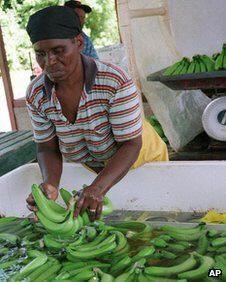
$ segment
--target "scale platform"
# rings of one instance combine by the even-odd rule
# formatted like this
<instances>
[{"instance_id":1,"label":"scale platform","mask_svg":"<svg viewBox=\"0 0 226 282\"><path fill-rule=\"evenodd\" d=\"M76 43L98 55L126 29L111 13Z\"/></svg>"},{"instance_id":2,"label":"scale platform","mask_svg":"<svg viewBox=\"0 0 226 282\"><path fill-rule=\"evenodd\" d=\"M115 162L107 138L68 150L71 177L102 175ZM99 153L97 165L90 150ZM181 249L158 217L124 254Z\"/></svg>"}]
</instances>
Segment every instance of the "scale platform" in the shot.
<instances>
[{"instance_id":1,"label":"scale platform","mask_svg":"<svg viewBox=\"0 0 226 282\"><path fill-rule=\"evenodd\" d=\"M166 76L163 75L164 71L168 68L166 68L159 71L149 75L147 78L148 81L158 81L162 83L168 87L173 90L194 90L198 89L211 90L225 89L226 87L226 70L215 71L209 72L195 73L189 74L185 74Z\"/></svg>"},{"instance_id":2,"label":"scale platform","mask_svg":"<svg viewBox=\"0 0 226 282\"><path fill-rule=\"evenodd\" d=\"M200 90L212 100L207 106L203 113L202 119L203 127L205 131L208 135L210 139L207 146L204 150L208 154L214 151L225 151L225 154L222 159L226 159L226 91L226 70L215 71L209 72L204 72L188 74L184 74L165 76L163 74L167 68L165 68L148 76L146 81L156 81L160 82L168 87L173 90ZM206 136L204 141L202 142L206 143ZM200 148L203 147L201 141Z\"/></svg>"}]
</instances>

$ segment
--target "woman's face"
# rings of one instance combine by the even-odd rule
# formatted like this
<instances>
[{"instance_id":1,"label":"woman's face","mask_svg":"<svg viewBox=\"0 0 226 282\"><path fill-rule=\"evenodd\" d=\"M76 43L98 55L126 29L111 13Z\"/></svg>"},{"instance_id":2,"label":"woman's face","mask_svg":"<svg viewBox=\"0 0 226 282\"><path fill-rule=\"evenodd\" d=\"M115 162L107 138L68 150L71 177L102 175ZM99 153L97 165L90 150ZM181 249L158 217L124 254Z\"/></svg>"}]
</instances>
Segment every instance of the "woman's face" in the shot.
<instances>
[{"instance_id":1,"label":"woman's face","mask_svg":"<svg viewBox=\"0 0 226 282\"><path fill-rule=\"evenodd\" d=\"M79 35L73 39L49 39L36 42L33 47L36 55L36 59L38 63L42 69L50 79L51 81L55 82L64 80L68 78L76 69L76 67L80 59L80 52L82 49L83 43L83 39L82 35Z\"/></svg>"}]
</instances>

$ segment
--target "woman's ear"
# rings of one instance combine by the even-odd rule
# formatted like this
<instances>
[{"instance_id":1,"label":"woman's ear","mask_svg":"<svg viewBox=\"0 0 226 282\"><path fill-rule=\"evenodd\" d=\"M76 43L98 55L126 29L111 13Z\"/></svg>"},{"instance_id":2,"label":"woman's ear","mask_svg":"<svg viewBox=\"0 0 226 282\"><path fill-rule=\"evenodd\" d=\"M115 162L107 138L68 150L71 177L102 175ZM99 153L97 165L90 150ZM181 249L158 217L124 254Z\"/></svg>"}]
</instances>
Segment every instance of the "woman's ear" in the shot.
<instances>
[{"instance_id":1,"label":"woman's ear","mask_svg":"<svg viewBox=\"0 0 226 282\"><path fill-rule=\"evenodd\" d=\"M84 45L84 38L82 34L80 34L76 36L76 39L79 51L81 51L83 49Z\"/></svg>"}]
</instances>

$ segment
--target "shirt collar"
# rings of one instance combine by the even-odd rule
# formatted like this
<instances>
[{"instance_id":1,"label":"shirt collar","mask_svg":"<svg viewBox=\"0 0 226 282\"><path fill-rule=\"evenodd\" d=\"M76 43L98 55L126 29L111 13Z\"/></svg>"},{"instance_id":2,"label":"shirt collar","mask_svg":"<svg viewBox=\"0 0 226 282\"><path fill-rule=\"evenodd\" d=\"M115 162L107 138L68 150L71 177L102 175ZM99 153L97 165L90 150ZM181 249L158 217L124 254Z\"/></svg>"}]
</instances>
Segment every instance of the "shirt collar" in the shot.
<instances>
[{"instance_id":1,"label":"shirt collar","mask_svg":"<svg viewBox=\"0 0 226 282\"><path fill-rule=\"evenodd\" d=\"M96 60L92 58L81 54L82 63L84 68L85 76L85 89L87 93L92 90L95 80L98 69L97 70L97 65L95 61ZM48 96L50 97L52 93L52 91L54 87L54 83L49 79L47 75L44 75L44 90L47 95Z\"/></svg>"}]
</instances>

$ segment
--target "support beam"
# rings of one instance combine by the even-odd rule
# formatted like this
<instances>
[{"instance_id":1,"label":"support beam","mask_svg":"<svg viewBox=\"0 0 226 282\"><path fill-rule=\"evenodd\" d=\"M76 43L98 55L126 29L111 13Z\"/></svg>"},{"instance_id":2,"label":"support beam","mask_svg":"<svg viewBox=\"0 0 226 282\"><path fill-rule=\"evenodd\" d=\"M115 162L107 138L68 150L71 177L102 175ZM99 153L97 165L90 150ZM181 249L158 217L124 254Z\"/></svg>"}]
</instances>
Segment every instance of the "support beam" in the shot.
<instances>
[{"instance_id":1,"label":"support beam","mask_svg":"<svg viewBox=\"0 0 226 282\"><path fill-rule=\"evenodd\" d=\"M10 119L12 130L17 130L17 126L16 119L13 107L13 91L11 83L10 75L5 51L3 38L2 34L1 25L0 27L0 68L2 76L5 92L7 103Z\"/></svg>"},{"instance_id":2,"label":"support beam","mask_svg":"<svg viewBox=\"0 0 226 282\"><path fill-rule=\"evenodd\" d=\"M165 15L166 13L166 11L164 7L160 7L158 8L142 9L130 10L129 13L131 19L136 18L145 17L156 16Z\"/></svg>"}]
</instances>

